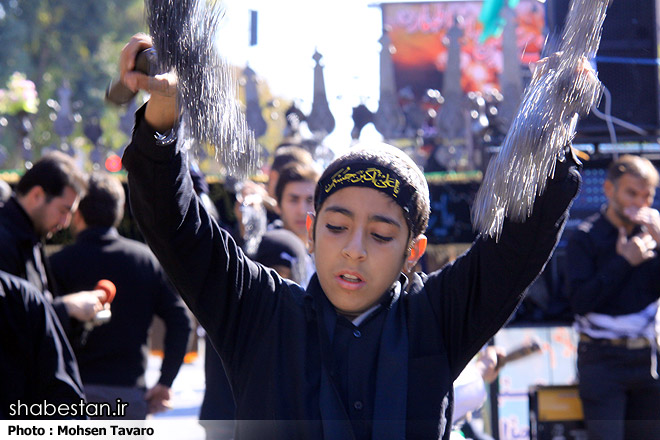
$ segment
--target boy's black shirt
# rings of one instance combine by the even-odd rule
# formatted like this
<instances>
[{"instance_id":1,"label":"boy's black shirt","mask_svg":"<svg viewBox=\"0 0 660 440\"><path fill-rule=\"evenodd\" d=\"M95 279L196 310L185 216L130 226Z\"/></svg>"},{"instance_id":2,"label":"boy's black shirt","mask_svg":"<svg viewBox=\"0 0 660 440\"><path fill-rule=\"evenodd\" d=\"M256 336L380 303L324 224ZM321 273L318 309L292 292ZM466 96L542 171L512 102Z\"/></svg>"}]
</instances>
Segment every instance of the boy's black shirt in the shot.
<instances>
[{"instance_id":1,"label":"boy's black shirt","mask_svg":"<svg viewBox=\"0 0 660 440\"><path fill-rule=\"evenodd\" d=\"M136 128L123 160L128 173L130 203L146 239L181 294L208 333L225 366L237 402L237 438L325 439L449 438L454 380L467 363L507 320L521 300L524 290L541 272L561 234L569 206L577 192L580 178L572 155L557 164L555 176L535 205L534 213L524 224L506 222L499 242L485 238L476 239L471 249L449 266L416 281L405 294L398 282L390 294L391 304L384 308L383 328L376 352L378 368L373 369L373 358L355 363L353 373L374 381L376 389L362 408L373 408L371 435L354 432L349 415L354 408L346 408L341 390L348 379L336 366L337 356L332 347L337 334L337 317L314 275L307 290L280 278L276 273L249 260L226 232L217 227L195 198L185 156L173 145L158 145L141 109L137 114Z\"/></svg>"}]
</instances>

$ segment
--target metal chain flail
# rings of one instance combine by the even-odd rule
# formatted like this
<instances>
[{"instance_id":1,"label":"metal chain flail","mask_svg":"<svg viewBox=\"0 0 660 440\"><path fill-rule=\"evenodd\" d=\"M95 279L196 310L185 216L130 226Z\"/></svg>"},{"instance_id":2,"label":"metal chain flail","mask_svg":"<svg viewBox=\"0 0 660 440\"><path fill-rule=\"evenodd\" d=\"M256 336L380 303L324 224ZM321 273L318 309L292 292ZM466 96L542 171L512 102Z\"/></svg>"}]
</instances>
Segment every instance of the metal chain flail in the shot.
<instances>
[{"instance_id":1,"label":"metal chain flail","mask_svg":"<svg viewBox=\"0 0 660 440\"><path fill-rule=\"evenodd\" d=\"M587 115L592 107L598 104L602 90L601 83L579 73L582 63L595 57L600 41L602 27L610 0L572 0L558 51L537 67L498 155L491 160L472 208L473 227L482 235L499 239L505 218L521 223L531 215L536 196L543 193L548 179L553 176L556 162L574 136L578 117Z\"/></svg>"},{"instance_id":2,"label":"metal chain flail","mask_svg":"<svg viewBox=\"0 0 660 440\"><path fill-rule=\"evenodd\" d=\"M238 84L231 67L219 53L217 46L217 32L225 11L222 1L204 0L145 0L147 21L158 59L160 72L174 71L178 77L178 102L180 107L182 127L180 134L188 145L198 146L210 144L215 147L216 156L223 164L230 175L244 178L257 169L260 150L253 133L249 128L237 97Z\"/></svg>"}]
</instances>

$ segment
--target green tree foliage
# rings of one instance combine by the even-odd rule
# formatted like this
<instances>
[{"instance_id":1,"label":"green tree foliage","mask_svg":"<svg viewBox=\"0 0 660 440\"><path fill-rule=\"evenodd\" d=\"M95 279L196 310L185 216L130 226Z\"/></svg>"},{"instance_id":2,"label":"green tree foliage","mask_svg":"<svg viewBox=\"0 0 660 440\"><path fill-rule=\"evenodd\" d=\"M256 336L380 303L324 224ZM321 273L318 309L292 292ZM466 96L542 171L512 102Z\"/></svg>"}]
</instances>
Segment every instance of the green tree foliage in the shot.
<instances>
[{"instance_id":1,"label":"green tree foliage","mask_svg":"<svg viewBox=\"0 0 660 440\"><path fill-rule=\"evenodd\" d=\"M101 144L108 151L117 151L128 143L128 136L120 129L120 120L127 110L104 103L105 88L117 74L119 53L132 34L140 31L147 32L143 0L0 0L0 88L5 88L8 80L14 72L21 72L36 85L39 101L38 112L30 117L33 129L29 136L33 146L33 158L37 159L45 147L59 147L60 139L54 129L59 97L58 89L66 84L71 92L71 104L76 121L73 134L65 139L67 143L87 153L93 148L90 140L84 136L83 126L91 120L98 120L102 130ZM272 96L265 81L260 80L258 86L264 117L268 124L268 132L259 140L265 148L272 151L281 141L285 122L284 114L288 104ZM0 159L3 147L12 155L0 168L24 168L16 128L20 122L14 118L0 114ZM224 171L210 148L202 166L207 174L221 175ZM8 126L2 127L3 116ZM241 71L237 70L237 77L241 77Z\"/></svg>"},{"instance_id":2,"label":"green tree foliage","mask_svg":"<svg viewBox=\"0 0 660 440\"><path fill-rule=\"evenodd\" d=\"M57 136L53 133L52 109L47 106L50 99L58 100L57 89L67 82L72 92L73 112L79 113L83 121L88 117L96 116L104 119L118 120L117 109L110 108L104 104L104 92L110 80L117 72L117 61L120 50L133 33L145 30L144 9L143 0L0 0L0 76L0 87L4 86L13 72L22 72L36 84L40 102L39 111L33 122L34 130L30 137L37 151L44 147L52 144ZM105 131L105 145L113 146L114 133ZM125 139L116 127L118 137Z\"/></svg>"}]
</instances>

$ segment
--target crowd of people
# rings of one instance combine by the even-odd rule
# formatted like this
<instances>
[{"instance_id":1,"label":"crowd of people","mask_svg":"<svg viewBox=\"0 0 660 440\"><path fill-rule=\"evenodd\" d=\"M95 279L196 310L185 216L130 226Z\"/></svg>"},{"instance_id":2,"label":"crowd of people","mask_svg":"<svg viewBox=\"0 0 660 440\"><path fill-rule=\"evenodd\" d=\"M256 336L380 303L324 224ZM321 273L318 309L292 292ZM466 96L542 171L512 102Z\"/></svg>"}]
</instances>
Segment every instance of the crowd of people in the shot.
<instances>
[{"instance_id":1,"label":"crowd of people","mask_svg":"<svg viewBox=\"0 0 660 440\"><path fill-rule=\"evenodd\" d=\"M123 81L130 89L150 91L151 99L137 112L133 138L123 156L129 194L116 177L99 171L86 176L69 155L54 152L36 161L0 203L0 403L0 418L40 418L43 414L16 413L17 402L77 405L80 401L123 403L122 416L139 420L170 408L171 386L184 359L194 317L206 331L206 390L200 416L209 439L281 438L286 439L446 439L485 398L484 384L495 380L503 352L487 345L519 305L527 288L542 271L561 236L580 183L580 163L568 145L526 222L506 222L498 239L480 235L467 252L441 269L427 274L418 270L428 243L424 234L431 213L427 180L414 162L401 150L384 144L354 146L321 171L308 151L292 144L276 149L266 186L249 180L237 184L234 225L221 217L208 194L208 185L176 141L176 94L158 92L176 88L176 77L165 75L156 81L130 69L137 52L152 45L148 37L139 33L125 46L120 63ZM660 432L660 382L658 378L658 303L660 296L660 213L651 207L660 178L653 164L640 156L625 155L612 163L603 188L609 203L571 235L568 254L569 293L579 335L578 358L579 385L589 439L639 439ZM157 384L150 386L144 381L149 328L155 315L165 322L164 356ZM147 244L120 236L117 227L124 215L127 202ZM75 241L47 254L44 243L54 232L69 228ZM83 411L63 417L110 417L114 414ZM109 280L116 291L109 292L101 280Z\"/></svg>"}]
</instances>

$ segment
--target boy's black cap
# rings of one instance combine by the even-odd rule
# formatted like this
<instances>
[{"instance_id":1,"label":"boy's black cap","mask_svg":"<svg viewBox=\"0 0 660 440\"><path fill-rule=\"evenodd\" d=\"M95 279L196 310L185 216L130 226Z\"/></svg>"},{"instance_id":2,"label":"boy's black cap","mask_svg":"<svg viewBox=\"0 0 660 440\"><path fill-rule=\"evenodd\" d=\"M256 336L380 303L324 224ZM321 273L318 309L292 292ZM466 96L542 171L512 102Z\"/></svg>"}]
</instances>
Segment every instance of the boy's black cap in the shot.
<instances>
[{"instance_id":1,"label":"boy's black cap","mask_svg":"<svg viewBox=\"0 0 660 440\"><path fill-rule=\"evenodd\" d=\"M253 259L267 267L272 267L278 265L287 267L293 271L295 271L298 265L303 264L307 253L305 247L300 238L290 231L285 229L276 229L268 231L264 234Z\"/></svg>"},{"instance_id":2,"label":"boy's black cap","mask_svg":"<svg viewBox=\"0 0 660 440\"><path fill-rule=\"evenodd\" d=\"M354 146L347 152L337 158L326 168L317 185L314 198L315 211L318 213L326 199L335 192L348 187L357 186L375 189L384 193L393 199L402 209L410 231L415 236L425 231L430 213L429 191L427 182L421 170L407 154L398 148L384 143L362 143Z\"/></svg>"}]
</instances>

